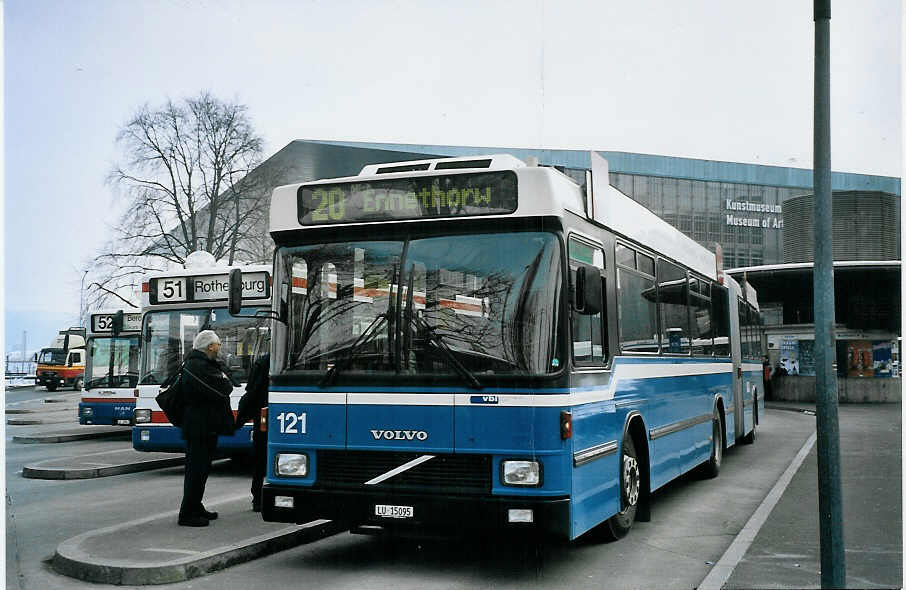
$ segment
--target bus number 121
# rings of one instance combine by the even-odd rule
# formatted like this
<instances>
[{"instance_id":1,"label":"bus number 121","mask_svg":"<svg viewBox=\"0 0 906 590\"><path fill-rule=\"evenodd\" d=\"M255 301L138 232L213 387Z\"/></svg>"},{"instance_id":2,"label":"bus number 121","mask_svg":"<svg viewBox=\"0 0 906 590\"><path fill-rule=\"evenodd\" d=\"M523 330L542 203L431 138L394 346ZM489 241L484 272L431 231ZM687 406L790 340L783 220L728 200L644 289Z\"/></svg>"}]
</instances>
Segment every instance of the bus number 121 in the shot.
<instances>
[{"instance_id":1,"label":"bus number 121","mask_svg":"<svg viewBox=\"0 0 906 590\"><path fill-rule=\"evenodd\" d=\"M306 413L297 414L289 412L282 412L275 417L280 422L280 434L306 434Z\"/></svg>"}]
</instances>

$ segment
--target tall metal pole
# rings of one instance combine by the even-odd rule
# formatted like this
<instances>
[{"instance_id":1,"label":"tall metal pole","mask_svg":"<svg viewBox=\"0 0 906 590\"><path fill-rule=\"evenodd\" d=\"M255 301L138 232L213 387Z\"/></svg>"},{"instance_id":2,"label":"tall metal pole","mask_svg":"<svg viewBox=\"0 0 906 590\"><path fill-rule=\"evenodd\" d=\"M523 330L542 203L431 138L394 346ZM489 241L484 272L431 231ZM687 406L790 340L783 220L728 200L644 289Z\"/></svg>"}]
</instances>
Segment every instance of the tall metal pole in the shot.
<instances>
[{"instance_id":1,"label":"tall metal pole","mask_svg":"<svg viewBox=\"0 0 906 590\"><path fill-rule=\"evenodd\" d=\"M839 433L835 364L835 312L833 266L831 158L830 142L830 0L814 0L815 39L814 102L814 294L815 340L817 446L821 566L821 585L825 588L844 588L846 583L843 531Z\"/></svg>"},{"instance_id":2,"label":"tall metal pole","mask_svg":"<svg viewBox=\"0 0 906 590\"><path fill-rule=\"evenodd\" d=\"M80 310L78 324L80 326L84 326L83 318L84 316L84 305L83 301L84 285L84 281L86 276L89 271L87 269L83 271L83 275L81 279L80 290Z\"/></svg>"}]
</instances>

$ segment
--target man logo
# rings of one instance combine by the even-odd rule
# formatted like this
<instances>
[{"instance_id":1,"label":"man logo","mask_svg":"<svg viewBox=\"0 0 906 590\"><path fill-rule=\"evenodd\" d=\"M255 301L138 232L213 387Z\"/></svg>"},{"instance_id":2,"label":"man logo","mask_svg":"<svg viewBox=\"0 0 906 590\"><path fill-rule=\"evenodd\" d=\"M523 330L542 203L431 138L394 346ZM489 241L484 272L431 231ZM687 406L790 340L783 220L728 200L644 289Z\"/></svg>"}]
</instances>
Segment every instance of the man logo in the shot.
<instances>
[{"instance_id":1,"label":"man logo","mask_svg":"<svg viewBox=\"0 0 906 590\"><path fill-rule=\"evenodd\" d=\"M424 431L406 430L369 430L376 441L381 439L388 440L406 440L410 441L414 440L425 441L428 437L428 433Z\"/></svg>"}]
</instances>

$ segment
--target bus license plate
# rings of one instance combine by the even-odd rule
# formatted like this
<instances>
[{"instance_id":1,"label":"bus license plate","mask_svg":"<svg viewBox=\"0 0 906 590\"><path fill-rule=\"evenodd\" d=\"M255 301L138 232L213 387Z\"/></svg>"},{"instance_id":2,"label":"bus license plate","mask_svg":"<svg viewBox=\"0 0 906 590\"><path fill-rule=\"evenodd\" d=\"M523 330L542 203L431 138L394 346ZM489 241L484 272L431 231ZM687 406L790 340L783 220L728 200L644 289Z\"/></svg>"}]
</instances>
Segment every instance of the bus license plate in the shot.
<instances>
[{"instance_id":1,"label":"bus license plate","mask_svg":"<svg viewBox=\"0 0 906 590\"><path fill-rule=\"evenodd\" d=\"M130 420L126 419L117 419L116 423L119 425L128 425L130 424Z\"/></svg>"},{"instance_id":2,"label":"bus license plate","mask_svg":"<svg viewBox=\"0 0 906 590\"><path fill-rule=\"evenodd\" d=\"M398 518L405 519L412 518L414 514L413 506L380 505L375 505L375 515L384 518Z\"/></svg>"}]
</instances>

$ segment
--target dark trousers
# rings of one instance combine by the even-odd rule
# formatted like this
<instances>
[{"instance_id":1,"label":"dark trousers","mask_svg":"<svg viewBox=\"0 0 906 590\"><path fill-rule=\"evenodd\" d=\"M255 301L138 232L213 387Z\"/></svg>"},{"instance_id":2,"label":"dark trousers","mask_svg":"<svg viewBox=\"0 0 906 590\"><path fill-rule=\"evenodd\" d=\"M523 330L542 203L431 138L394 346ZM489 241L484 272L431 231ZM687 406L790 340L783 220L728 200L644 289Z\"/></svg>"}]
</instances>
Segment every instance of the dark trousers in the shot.
<instances>
[{"instance_id":1,"label":"dark trousers","mask_svg":"<svg viewBox=\"0 0 906 590\"><path fill-rule=\"evenodd\" d=\"M253 500L253 504L260 504L261 498L263 481L266 473L267 451L267 433L262 431L256 427L252 434L254 454L253 459L254 463L251 490Z\"/></svg>"},{"instance_id":2,"label":"dark trousers","mask_svg":"<svg viewBox=\"0 0 906 590\"><path fill-rule=\"evenodd\" d=\"M217 445L217 435L211 435L200 437L190 437L186 439L186 457L184 477L184 493L179 513L180 517L188 517L200 515L202 510L202 500L207 480L215 454Z\"/></svg>"}]
</instances>

